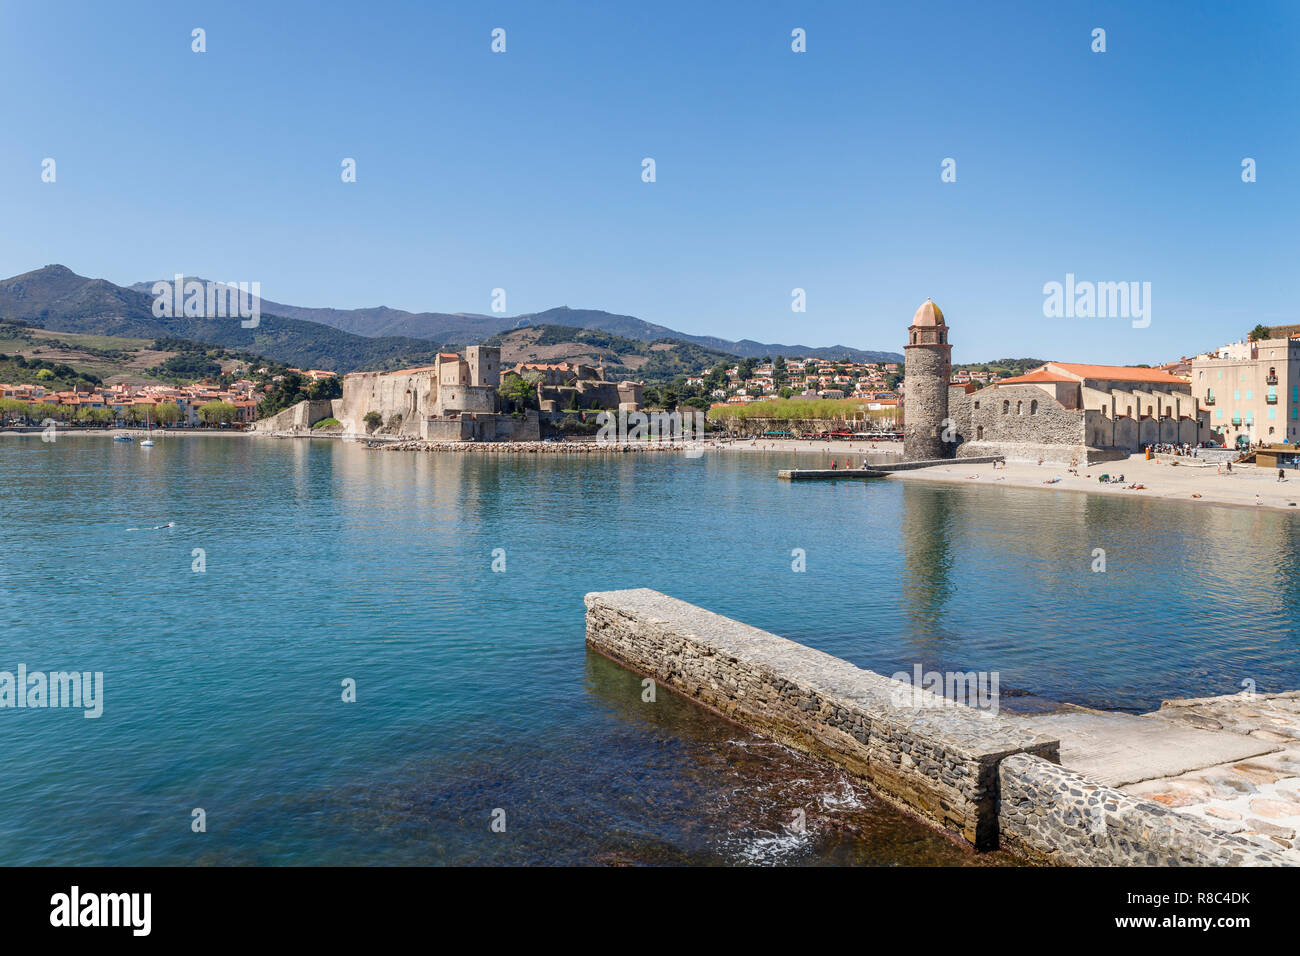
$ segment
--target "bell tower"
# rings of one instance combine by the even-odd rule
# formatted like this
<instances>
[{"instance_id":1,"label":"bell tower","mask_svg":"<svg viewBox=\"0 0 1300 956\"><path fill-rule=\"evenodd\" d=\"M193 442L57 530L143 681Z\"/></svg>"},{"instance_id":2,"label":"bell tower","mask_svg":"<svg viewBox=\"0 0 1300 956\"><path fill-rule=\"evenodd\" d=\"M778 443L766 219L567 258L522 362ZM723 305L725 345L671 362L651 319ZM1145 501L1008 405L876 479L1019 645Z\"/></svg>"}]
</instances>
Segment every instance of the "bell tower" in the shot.
<instances>
[{"instance_id":1,"label":"bell tower","mask_svg":"<svg viewBox=\"0 0 1300 956\"><path fill-rule=\"evenodd\" d=\"M948 395L951 372L951 346L948 340L948 331L942 311L928 298L916 312L908 331L908 342L905 347L905 369L903 411L904 419L904 460L940 459L953 456L953 446L943 440L942 436L949 423Z\"/></svg>"}]
</instances>

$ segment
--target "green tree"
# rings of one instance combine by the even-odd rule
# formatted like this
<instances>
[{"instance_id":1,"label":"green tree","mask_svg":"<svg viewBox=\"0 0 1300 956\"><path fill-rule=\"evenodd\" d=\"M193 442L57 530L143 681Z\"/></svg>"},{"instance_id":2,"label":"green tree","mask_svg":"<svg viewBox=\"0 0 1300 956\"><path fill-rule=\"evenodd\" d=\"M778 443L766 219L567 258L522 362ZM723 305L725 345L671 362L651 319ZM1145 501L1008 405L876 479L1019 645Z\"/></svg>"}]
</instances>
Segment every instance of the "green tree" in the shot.
<instances>
[{"instance_id":1,"label":"green tree","mask_svg":"<svg viewBox=\"0 0 1300 956\"><path fill-rule=\"evenodd\" d=\"M364 415L363 419L368 431L372 431L380 426L383 420L381 413L374 411L369 411Z\"/></svg>"},{"instance_id":2,"label":"green tree","mask_svg":"<svg viewBox=\"0 0 1300 956\"><path fill-rule=\"evenodd\" d=\"M1269 338L1271 334L1271 328L1262 324L1257 324L1249 333L1248 337L1252 341L1261 341Z\"/></svg>"},{"instance_id":3,"label":"green tree","mask_svg":"<svg viewBox=\"0 0 1300 956\"><path fill-rule=\"evenodd\" d=\"M783 355L778 355L773 364L773 384L779 388L788 382L788 372L785 359Z\"/></svg>"},{"instance_id":4,"label":"green tree","mask_svg":"<svg viewBox=\"0 0 1300 956\"><path fill-rule=\"evenodd\" d=\"M324 377L311 382L306 389L306 398L312 400L330 400L342 397L342 386L340 378L335 377Z\"/></svg>"},{"instance_id":5,"label":"green tree","mask_svg":"<svg viewBox=\"0 0 1300 956\"><path fill-rule=\"evenodd\" d=\"M498 394L510 410L521 410L539 407L536 386L515 373L511 372L504 376L498 390Z\"/></svg>"},{"instance_id":6,"label":"green tree","mask_svg":"<svg viewBox=\"0 0 1300 956\"><path fill-rule=\"evenodd\" d=\"M26 403L16 399L0 399L0 419L4 419L19 418L27 421L31 415L30 406Z\"/></svg>"},{"instance_id":7,"label":"green tree","mask_svg":"<svg viewBox=\"0 0 1300 956\"><path fill-rule=\"evenodd\" d=\"M178 405L174 402L163 402L156 406L153 413L153 420L160 425L171 425L176 423L181 418L181 412Z\"/></svg>"},{"instance_id":8,"label":"green tree","mask_svg":"<svg viewBox=\"0 0 1300 956\"><path fill-rule=\"evenodd\" d=\"M199 407L198 414L200 420L207 424L228 424L233 421L237 413L236 407L232 403L221 401L210 401Z\"/></svg>"}]
</instances>

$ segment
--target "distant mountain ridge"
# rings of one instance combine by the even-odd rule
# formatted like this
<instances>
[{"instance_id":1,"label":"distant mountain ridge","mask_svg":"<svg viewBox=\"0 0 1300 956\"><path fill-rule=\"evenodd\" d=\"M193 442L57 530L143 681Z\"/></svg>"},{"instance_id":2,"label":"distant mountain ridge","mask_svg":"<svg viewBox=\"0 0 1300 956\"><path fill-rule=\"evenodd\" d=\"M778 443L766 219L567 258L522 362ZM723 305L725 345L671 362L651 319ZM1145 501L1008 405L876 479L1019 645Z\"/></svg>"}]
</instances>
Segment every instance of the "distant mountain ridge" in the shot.
<instances>
[{"instance_id":1,"label":"distant mountain ridge","mask_svg":"<svg viewBox=\"0 0 1300 956\"><path fill-rule=\"evenodd\" d=\"M566 306L512 316L465 313L408 312L383 306L348 310L296 306L262 299L262 312L323 324L350 333L369 337L392 336L431 340L456 345L476 344L491 336L526 325L552 325L607 332L630 339L646 342L674 339L744 358L759 358L778 355L867 362L903 361L902 353L863 350L841 345L821 347L761 343L751 340L734 341L712 336L692 335L630 316L589 309L572 309ZM154 282L141 282L129 288L146 293L152 289Z\"/></svg>"},{"instance_id":2,"label":"distant mountain ridge","mask_svg":"<svg viewBox=\"0 0 1300 956\"><path fill-rule=\"evenodd\" d=\"M326 325L262 312L257 328L242 328L239 318L156 317L153 313L154 296L145 292L78 275L63 265L54 265L0 281L0 318L20 319L52 331L144 338L179 338L257 353L293 366L345 372L365 368L394 368L433 361L439 346L427 339L357 336Z\"/></svg>"},{"instance_id":3,"label":"distant mountain ridge","mask_svg":"<svg viewBox=\"0 0 1300 956\"><path fill-rule=\"evenodd\" d=\"M353 310L303 308L262 299L259 326L245 329L237 318L225 319L154 315L153 282L124 287L106 280L84 277L61 265L52 265L0 281L0 317L26 321L51 331L137 338L180 338L259 354L296 367L327 369L342 373L362 369L388 369L433 362L437 351L483 341L523 327L547 327L548 340L559 346L557 327L645 343L650 347L633 353L626 343L619 345L624 370L634 368L637 356L654 358L653 352L668 349L673 353L651 362L647 372L654 374L682 368L689 361L786 355L857 361L903 361L899 353L866 351L843 346L817 348L689 335L630 316L564 307L512 317L474 314L410 313L383 307ZM591 348L592 341L573 333L572 344L576 355Z\"/></svg>"}]
</instances>

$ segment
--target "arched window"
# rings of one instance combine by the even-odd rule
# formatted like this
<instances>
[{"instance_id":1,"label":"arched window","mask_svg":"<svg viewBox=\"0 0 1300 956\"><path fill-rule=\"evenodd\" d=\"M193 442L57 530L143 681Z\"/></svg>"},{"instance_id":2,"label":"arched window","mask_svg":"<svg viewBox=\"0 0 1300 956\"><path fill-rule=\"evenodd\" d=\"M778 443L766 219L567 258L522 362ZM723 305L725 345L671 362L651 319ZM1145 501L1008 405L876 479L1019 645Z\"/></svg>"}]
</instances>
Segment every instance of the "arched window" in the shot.
<instances>
[{"instance_id":1,"label":"arched window","mask_svg":"<svg viewBox=\"0 0 1300 956\"><path fill-rule=\"evenodd\" d=\"M1023 407L1023 402L1017 400L1016 407L1016 413L1018 416L1023 414L1022 405Z\"/></svg>"},{"instance_id":2,"label":"arched window","mask_svg":"<svg viewBox=\"0 0 1300 956\"><path fill-rule=\"evenodd\" d=\"M1010 405L1009 400L1003 400L1002 415L1006 415L1009 413Z\"/></svg>"},{"instance_id":3,"label":"arched window","mask_svg":"<svg viewBox=\"0 0 1300 956\"><path fill-rule=\"evenodd\" d=\"M984 429L982 425L978 425L976 429L976 436L977 440L982 440L984 436Z\"/></svg>"},{"instance_id":4,"label":"arched window","mask_svg":"<svg viewBox=\"0 0 1300 956\"><path fill-rule=\"evenodd\" d=\"M1030 415L1036 415L1038 408L1038 404L1037 400L1033 400L1030 404Z\"/></svg>"}]
</instances>

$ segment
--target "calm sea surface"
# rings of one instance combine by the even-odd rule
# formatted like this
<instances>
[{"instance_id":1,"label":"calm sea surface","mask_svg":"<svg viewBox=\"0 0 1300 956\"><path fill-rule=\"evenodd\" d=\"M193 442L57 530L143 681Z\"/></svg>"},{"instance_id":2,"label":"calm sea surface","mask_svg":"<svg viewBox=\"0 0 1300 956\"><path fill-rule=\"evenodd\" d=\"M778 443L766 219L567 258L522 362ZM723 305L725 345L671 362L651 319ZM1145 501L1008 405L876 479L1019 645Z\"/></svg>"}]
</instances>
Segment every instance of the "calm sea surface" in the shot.
<instances>
[{"instance_id":1,"label":"calm sea surface","mask_svg":"<svg viewBox=\"0 0 1300 956\"><path fill-rule=\"evenodd\" d=\"M97 437L66 437L50 445L33 436L0 438L0 669L104 671L104 716L86 720L78 710L0 710L0 864L875 863L991 864L884 806L843 777L665 694L642 704L639 678L584 650L584 593L645 585L881 671L927 669L1000 672L1004 709L1060 701L1142 712L1166 697L1237 692L1248 678L1262 691L1300 688L1300 518L1289 514L1030 490L885 482L789 484L774 477L790 454L527 457L376 452L351 444L223 437L165 437L152 450ZM806 812L807 834L786 831L797 809ZM1106 549L1106 574L1091 572L1094 548ZM193 809L206 811L207 833L191 832ZM357 703L342 702L342 681L356 680ZM806 551L806 573L791 571L793 548ZM505 810L506 833L489 830L495 808ZM193 573L194 549L204 550L206 573ZM494 550L504 549L505 573L492 572Z\"/></svg>"}]
</instances>

